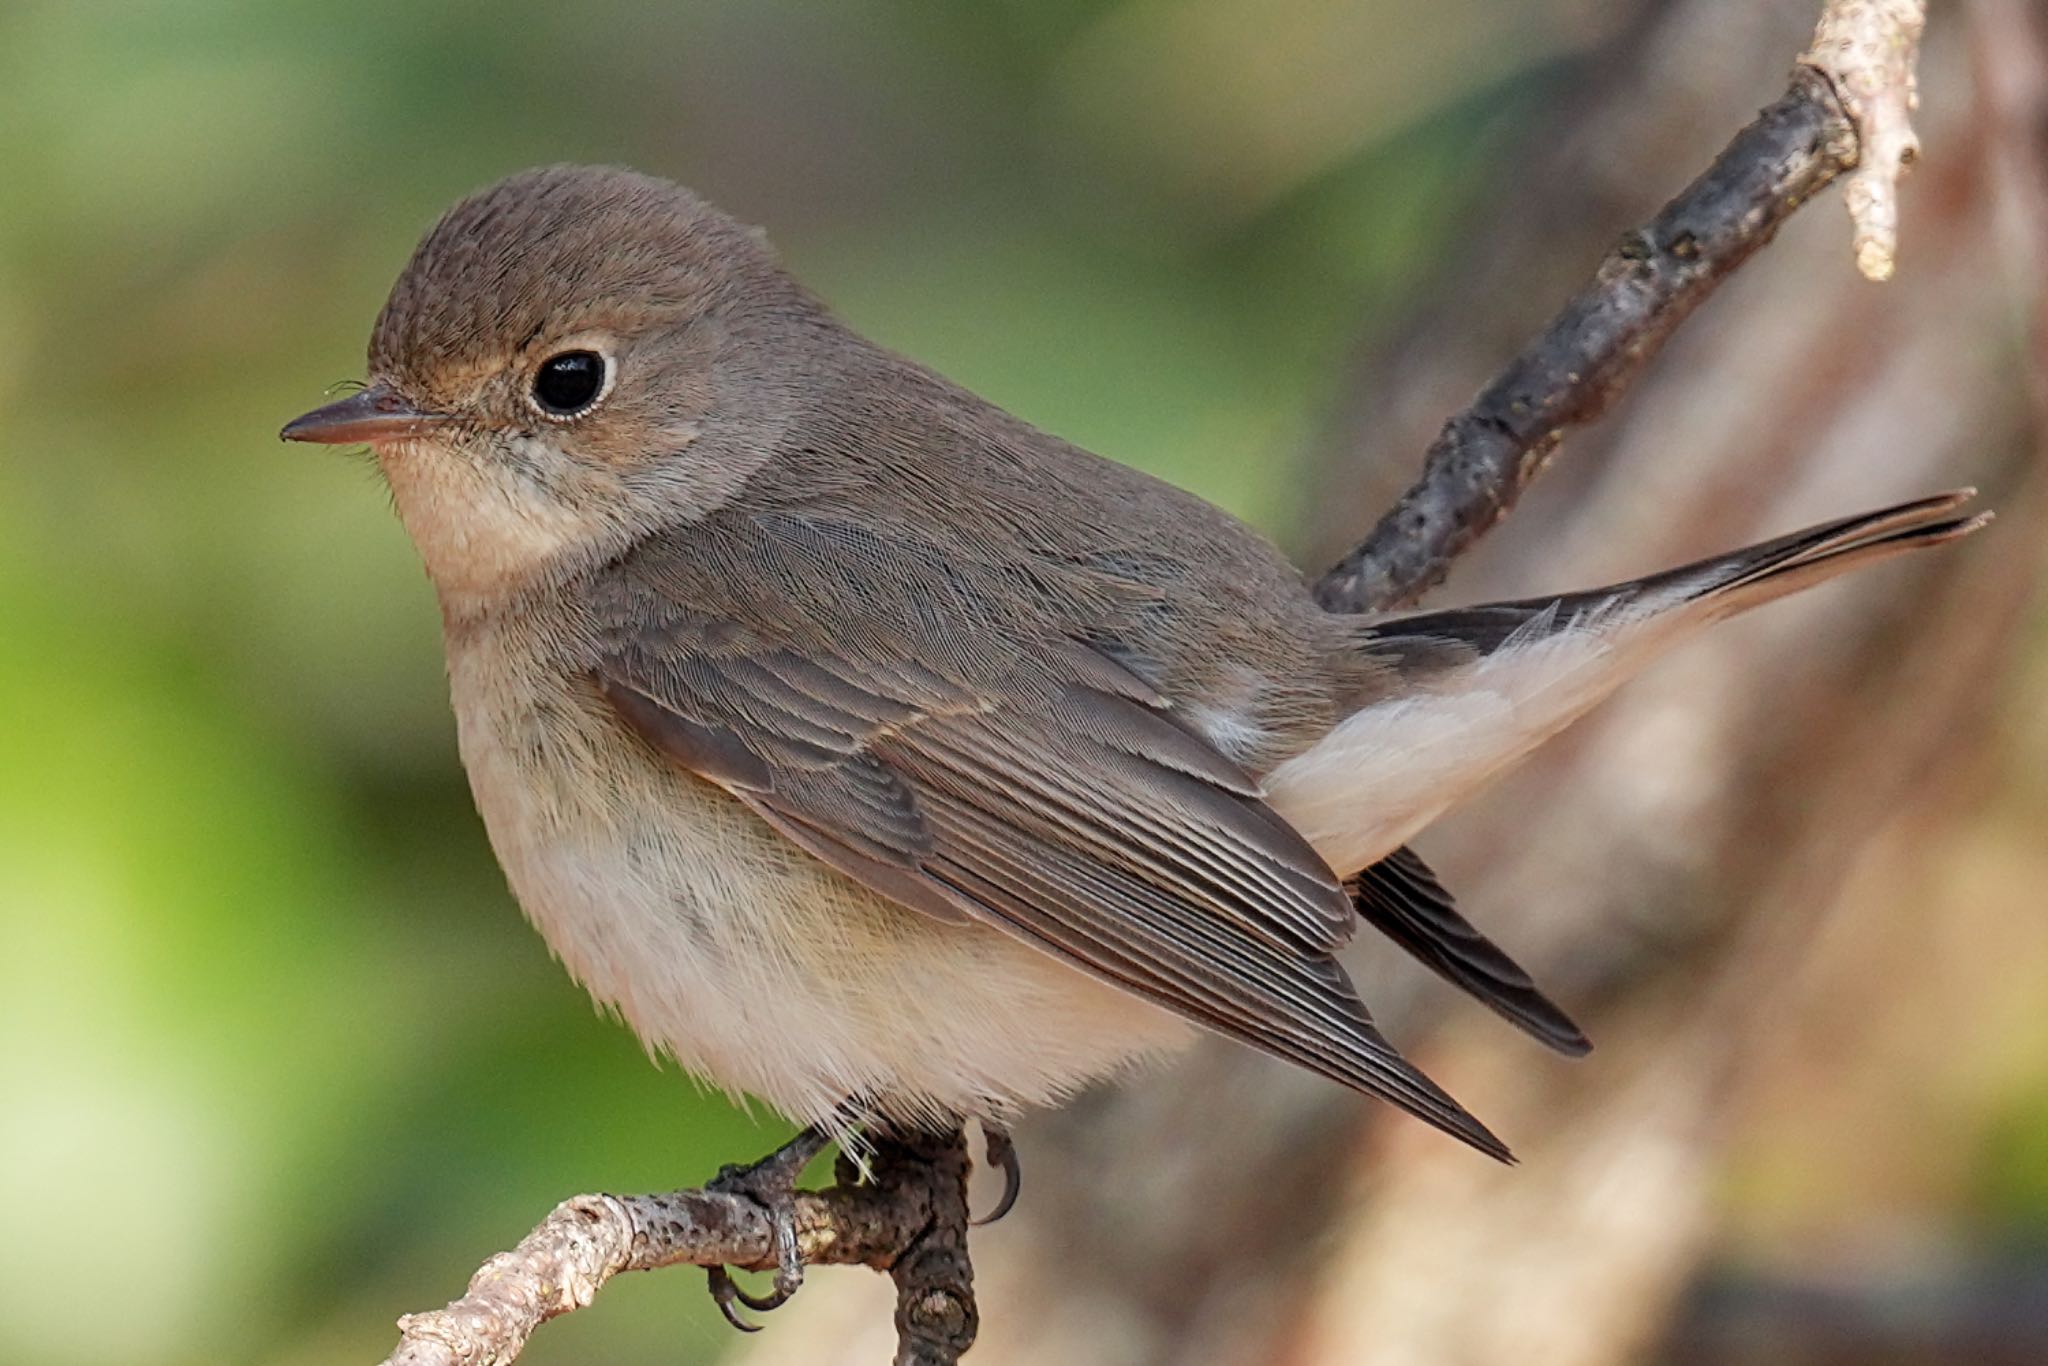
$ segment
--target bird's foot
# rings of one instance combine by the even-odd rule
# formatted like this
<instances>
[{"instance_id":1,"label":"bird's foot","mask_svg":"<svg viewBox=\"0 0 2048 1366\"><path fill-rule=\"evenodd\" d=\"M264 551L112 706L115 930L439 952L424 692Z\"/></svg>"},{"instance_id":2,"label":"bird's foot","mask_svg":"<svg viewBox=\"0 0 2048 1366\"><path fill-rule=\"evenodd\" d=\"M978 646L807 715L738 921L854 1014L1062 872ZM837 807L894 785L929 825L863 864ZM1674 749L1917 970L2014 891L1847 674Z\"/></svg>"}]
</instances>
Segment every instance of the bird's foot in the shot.
<instances>
[{"instance_id":1,"label":"bird's foot","mask_svg":"<svg viewBox=\"0 0 2048 1366\"><path fill-rule=\"evenodd\" d=\"M725 1166L706 1189L744 1197L763 1208L770 1221L775 1259L773 1289L760 1297L741 1288L724 1265L707 1268L709 1292L731 1326L745 1332L758 1331L759 1325L749 1322L739 1311L740 1304L757 1312L769 1312L786 1303L803 1283L803 1264L797 1236L795 1195L797 1181L804 1169L832 1140L815 1126L806 1128L774 1152L754 1164Z\"/></svg>"}]
</instances>

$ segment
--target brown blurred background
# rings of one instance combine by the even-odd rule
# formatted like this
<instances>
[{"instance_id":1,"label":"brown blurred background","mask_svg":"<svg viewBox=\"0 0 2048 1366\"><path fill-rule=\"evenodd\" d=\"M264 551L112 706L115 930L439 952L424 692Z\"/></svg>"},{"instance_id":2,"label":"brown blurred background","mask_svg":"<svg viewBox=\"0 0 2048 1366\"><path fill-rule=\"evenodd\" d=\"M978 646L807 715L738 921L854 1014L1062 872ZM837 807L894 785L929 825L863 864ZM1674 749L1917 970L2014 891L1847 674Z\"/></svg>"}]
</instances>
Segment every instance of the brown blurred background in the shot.
<instances>
[{"instance_id":1,"label":"brown blurred background","mask_svg":"<svg viewBox=\"0 0 2048 1366\"><path fill-rule=\"evenodd\" d=\"M501 887L454 759L430 597L368 467L275 445L275 427L358 370L369 321L416 234L455 196L516 167L560 158L625 162L685 180L753 222L855 323L1050 429L1232 506L1320 568L1393 497L1431 434L1592 267L1778 91L1818 9L1813 0L1039 0L417 5L14 0L0 15L0 649L0 1257L0 1360L32 1363L373 1362L396 1313L435 1304L567 1193L690 1184L786 1133L655 1067L552 965ZM1840 206L1817 203L1692 322L1612 420L1568 446L1522 510L1434 598L1441 603L1580 586L1935 487L1980 483L2001 521L1936 564L1886 569L1734 625L1668 663L1422 845L1475 918L1533 964L1597 1040L1583 1063L1555 1061L1392 954L1362 944L1355 966L1390 1031L1525 1156L1504 1171L1265 1061L1223 1046L1023 1130L1024 1207L976 1238L985 1325L974 1362L2023 1362L2048 1358L2048 675L2041 614L2048 81L2041 13L2025 0L1935 6L1899 280L1878 288L1854 276ZM826 1270L752 1342L724 1330L689 1272L626 1279L538 1336L526 1362L886 1359L886 1284Z\"/></svg>"}]
</instances>

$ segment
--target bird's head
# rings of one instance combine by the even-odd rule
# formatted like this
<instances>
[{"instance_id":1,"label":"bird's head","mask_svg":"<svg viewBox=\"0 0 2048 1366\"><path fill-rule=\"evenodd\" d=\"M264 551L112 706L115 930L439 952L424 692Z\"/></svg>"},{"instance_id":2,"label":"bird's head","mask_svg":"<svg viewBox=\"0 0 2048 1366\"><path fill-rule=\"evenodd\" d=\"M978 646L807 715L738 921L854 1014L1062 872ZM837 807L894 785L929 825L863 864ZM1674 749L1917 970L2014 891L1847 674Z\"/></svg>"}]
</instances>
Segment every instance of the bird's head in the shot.
<instances>
[{"instance_id":1,"label":"bird's head","mask_svg":"<svg viewBox=\"0 0 2048 1366\"><path fill-rule=\"evenodd\" d=\"M703 516L729 499L767 459L803 392L806 349L822 315L815 302L786 275L761 236L677 185L615 168L551 167L518 174L457 204L423 239L391 292L373 331L366 387L286 425L286 440L370 445L444 601L489 598L616 551L650 530Z\"/></svg>"}]
</instances>

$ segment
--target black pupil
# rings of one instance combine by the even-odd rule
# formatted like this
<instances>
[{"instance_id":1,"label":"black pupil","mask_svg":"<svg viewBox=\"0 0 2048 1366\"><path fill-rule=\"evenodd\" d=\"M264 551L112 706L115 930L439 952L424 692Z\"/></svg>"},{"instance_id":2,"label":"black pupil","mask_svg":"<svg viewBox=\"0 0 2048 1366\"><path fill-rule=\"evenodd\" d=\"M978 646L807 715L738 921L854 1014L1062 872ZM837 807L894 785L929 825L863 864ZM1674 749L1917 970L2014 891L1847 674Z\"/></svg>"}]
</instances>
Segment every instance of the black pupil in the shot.
<instances>
[{"instance_id":1,"label":"black pupil","mask_svg":"<svg viewBox=\"0 0 2048 1366\"><path fill-rule=\"evenodd\" d=\"M604 384L604 361L598 354L588 351L571 351L551 357L542 364L533 382L533 392L536 400L544 410L557 415L570 415L581 411L594 402Z\"/></svg>"}]
</instances>

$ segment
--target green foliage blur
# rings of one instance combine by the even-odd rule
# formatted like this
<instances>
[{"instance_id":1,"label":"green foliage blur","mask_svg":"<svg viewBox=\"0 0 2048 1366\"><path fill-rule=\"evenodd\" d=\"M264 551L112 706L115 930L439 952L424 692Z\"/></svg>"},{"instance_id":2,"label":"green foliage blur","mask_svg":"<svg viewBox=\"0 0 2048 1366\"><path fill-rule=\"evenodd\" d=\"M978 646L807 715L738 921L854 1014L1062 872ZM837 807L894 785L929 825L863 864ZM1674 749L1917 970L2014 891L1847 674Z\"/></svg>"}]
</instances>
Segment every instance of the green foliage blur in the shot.
<instances>
[{"instance_id":1,"label":"green foliage blur","mask_svg":"<svg viewBox=\"0 0 2048 1366\"><path fill-rule=\"evenodd\" d=\"M553 965L502 887L456 763L429 590L367 462L276 442L277 427L359 372L370 321L417 235L457 196L525 165L568 159L626 163L685 180L772 233L795 267L861 326L1068 437L1175 478L1273 526L1285 524L1288 470L1360 310L1409 289L1482 161L1491 121L1542 80L1541 57L1565 40L1545 6L1013 0L973 3L314 4L310 0L9 0L0 7L0 660L0 1225L0 1361L58 1365L374 1361L390 1347L392 1316L454 1295L469 1269L575 1190L667 1188L769 1147L786 1132L656 1066ZM527 1360L704 1359L730 1340L693 1281L627 1283L538 1342ZM1273 63L1246 72L1231 54L1255 25ZM1498 67L1503 24L1523 70Z\"/></svg>"}]
</instances>

